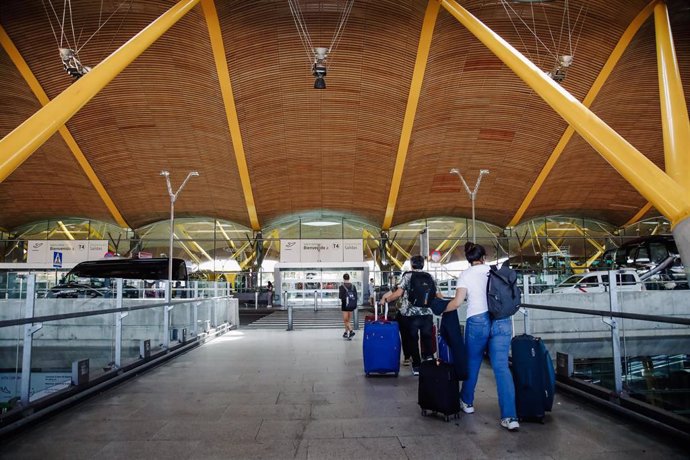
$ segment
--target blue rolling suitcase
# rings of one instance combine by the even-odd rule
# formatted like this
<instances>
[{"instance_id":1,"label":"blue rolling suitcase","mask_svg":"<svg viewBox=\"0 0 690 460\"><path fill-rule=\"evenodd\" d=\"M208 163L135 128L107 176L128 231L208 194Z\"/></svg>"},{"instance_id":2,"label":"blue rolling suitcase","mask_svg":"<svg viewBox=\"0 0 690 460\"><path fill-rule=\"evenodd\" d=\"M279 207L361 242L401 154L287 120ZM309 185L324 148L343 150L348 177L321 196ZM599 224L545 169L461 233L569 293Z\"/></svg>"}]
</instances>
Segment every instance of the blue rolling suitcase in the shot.
<instances>
[{"instance_id":1,"label":"blue rolling suitcase","mask_svg":"<svg viewBox=\"0 0 690 460\"><path fill-rule=\"evenodd\" d=\"M515 386L517 415L520 421L537 421L543 423L544 416L546 411L551 411L553 403L555 387L555 377L552 360L544 344L540 338L524 334L513 338L511 343L512 369Z\"/></svg>"},{"instance_id":2,"label":"blue rolling suitcase","mask_svg":"<svg viewBox=\"0 0 690 460\"><path fill-rule=\"evenodd\" d=\"M446 363L453 363L453 358L452 351L441 333L438 336L438 358L442 361Z\"/></svg>"},{"instance_id":3,"label":"blue rolling suitcase","mask_svg":"<svg viewBox=\"0 0 690 460\"><path fill-rule=\"evenodd\" d=\"M375 305L375 321L365 323L364 329L363 348L363 356L364 370L366 377L373 373L380 374L394 373L397 378L400 368L401 343L398 323L393 321L378 320L378 306ZM384 318L388 318L388 307L386 304L386 310Z\"/></svg>"}]
</instances>

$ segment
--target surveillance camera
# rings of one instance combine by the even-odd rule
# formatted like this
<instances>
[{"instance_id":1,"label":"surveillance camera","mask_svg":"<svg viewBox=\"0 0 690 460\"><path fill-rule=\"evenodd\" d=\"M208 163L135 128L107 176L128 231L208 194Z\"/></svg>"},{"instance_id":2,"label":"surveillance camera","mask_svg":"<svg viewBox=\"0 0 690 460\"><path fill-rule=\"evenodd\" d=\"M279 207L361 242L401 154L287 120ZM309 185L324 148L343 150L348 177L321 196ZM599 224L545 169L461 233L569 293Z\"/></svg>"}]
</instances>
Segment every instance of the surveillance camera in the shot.
<instances>
[{"instance_id":1,"label":"surveillance camera","mask_svg":"<svg viewBox=\"0 0 690 460\"><path fill-rule=\"evenodd\" d=\"M314 64L312 71L313 76L317 78L322 78L326 76L327 74L327 69L324 65Z\"/></svg>"}]
</instances>

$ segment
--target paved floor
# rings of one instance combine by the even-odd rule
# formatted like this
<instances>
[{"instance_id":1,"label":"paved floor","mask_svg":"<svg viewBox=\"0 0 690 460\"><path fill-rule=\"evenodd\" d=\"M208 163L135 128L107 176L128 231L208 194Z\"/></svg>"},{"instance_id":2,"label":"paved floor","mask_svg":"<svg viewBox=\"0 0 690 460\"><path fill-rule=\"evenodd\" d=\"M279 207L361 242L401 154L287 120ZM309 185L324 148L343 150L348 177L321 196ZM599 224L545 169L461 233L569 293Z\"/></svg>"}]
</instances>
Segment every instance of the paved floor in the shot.
<instances>
[{"instance_id":1,"label":"paved floor","mask_svg":"<svg viewBox=\"0 0 690 460\"><path fill-rule=\"evenodd\" d=\"M669 439L646 433L645 429L559 394L545 425L523 424L519 432L511 433L498 426L498 410L493 377L487 364L482 371L475 406L478 412L447 423L436 417L422 417L416 403L417 378L411 376L407 367L401 377L364 377L361 362L361 333L351 343L340 338L340 331L329 330L293 331L237 330L62 413L10 440L4 440L0 448L0 458L7 459L326 459L477 459L492 458L567 459L660 459L689 458L688 446L672 445Z\"/></svg>"}]
</instances>

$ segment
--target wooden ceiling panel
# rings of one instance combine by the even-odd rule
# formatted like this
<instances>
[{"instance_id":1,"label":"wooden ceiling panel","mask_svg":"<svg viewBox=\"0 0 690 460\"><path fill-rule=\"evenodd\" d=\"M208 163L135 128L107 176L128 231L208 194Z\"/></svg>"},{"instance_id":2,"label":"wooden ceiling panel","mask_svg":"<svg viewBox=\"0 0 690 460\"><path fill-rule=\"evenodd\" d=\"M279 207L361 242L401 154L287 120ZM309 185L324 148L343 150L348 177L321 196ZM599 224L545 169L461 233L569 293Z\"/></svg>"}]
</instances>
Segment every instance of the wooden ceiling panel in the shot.
<instances>
[{"instance_id":1,"label":"wooden ceiling panel","mask_svg":"<svg viewBox=\"0 0 690 460\"><path fill-rule=\"evenodd\" d=\"M376 225L383 223L427 0L356 0L338 48L330 55L326 91L314 90L309 61L285 0L216 1L250 180L260 225L291 214L322 210L354 214ZM174 189L190 170L201 172L186 185L175 206L176 216L216 217L251 226L203 12L197 6L139 57L66 124L125 220L134 228L169 217L169 197L160 170L170 170ZM471 201L450 169L460 168L471 187L480 169L492 170L483 180L476 202L477 219L504 226L512 218L568 125L445 10L441 9L436 25L393 220L393 225L423 217L471 215ZM60 136L54 136L0 185L0 227L7 228L48 217L77 216L113 220ZM624 223L647 202L576 134L522 219L558 213L598 218L617 224ZM658 165L663 166L663 146L660 121L652 20L639 32L594 103L591 109ZM582 101L625 29L649 0L588 0L581 14L577 2L570 2L575 60L561 85ZM461 4L541 68L551 70L555 54L570 52L563 38L557 45L563 13L563 0L534 5L510 3L552 51L546 51L514 15L511 20L500 1L462 0ZM50 98L56 97L74 81L63 71L49 19L40 0L7 0L0 2L0 21ZM131 8L119 11L79 53L84 65L97 64L176 3L171 0L133 0ZM6 55L0 51L0 135L5 135L38 110L40 106ZM300 0L314 46L329 46L338 18L340 1ZM686 97L690 101L690 10L684 0L668 1ZM106 16L120 3L72 0L75 28L81 33L80 44L98 27L101 2Z\"/></svg>"}]
</instances>

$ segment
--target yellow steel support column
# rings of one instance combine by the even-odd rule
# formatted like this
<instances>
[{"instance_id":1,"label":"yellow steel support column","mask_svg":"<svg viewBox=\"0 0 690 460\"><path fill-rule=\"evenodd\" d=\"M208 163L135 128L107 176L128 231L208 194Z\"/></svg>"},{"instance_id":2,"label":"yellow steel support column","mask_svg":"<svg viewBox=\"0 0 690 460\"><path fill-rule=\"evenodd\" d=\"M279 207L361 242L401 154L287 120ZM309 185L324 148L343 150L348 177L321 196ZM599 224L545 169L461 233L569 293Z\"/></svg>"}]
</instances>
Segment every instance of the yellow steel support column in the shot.
<instances>
[{"instance_id":1,"label":"yellow steel support column","mask_svg":"<svg viewBox=\"0 0 690 460\"><path fill-rule=\"evenodd\" d=\"M654 8L661 0L653 0L636 16L621 36L617 44L587 94L582 103L586 107L590 107L596 97L625 51L640 28L647 20L653 12ZM518 224L529 206L540 189L575 132L573 126L568 126L562 136L557 145L548 159L516 213L507 226L512 227Z\"/></svg>"},{"instance_id":2,"label":"yellow steel support column","mask_svg":"<svg viewBox=\"0 0 690 460\"><path fill-rule=\"evenodd\" d=\"M686 197L690 196L690 123L673 41L672 33L666 4L662 2L654 7L657 60L665 159L665 165L666 173L685 189Z\"/></svg>"},{"instance_id":3,"label":"yellow steel support column","mask_svg":"<svg viewBox=\"0 0 690 460\"><path fill-rule=\"evenodd\" d=\"M387 206L382 229L388 230L392 223L408 149L424 76L434 28L440 7L437 0L429 0L424 18L420 37L415 65L411 82L407 105L402 127L394 171L392 178Z\"/></svg>"},{"instance_id":4,"label":"yellow steel support column","mask_svg":"<svg viewBox=\"0 0 690 460\"><path fill-rule=\"evenodd\" d=\"M623 227L627 226L639 221L652 207L652 203L648 203L640 209L635 215L624 224L623 223Z\"/></svg>"},{"instance_id":5,"label":"yellow steel support column","mask_svg":"<svg viewBox=\"0 0 690 460\"><path fill-rule=\"evenodd\" d=\"M99 179L67 127L63 125L58 130L63 139L72 152L75 158L110 212L117 224L125 228L129 227L103 185ZM19 71L40 103L44 106L49 103L49 98L12 41L2 26L0 26L0 43L7 53Z\"/></svg>"},{"instance_id":6,"label":"yellow steel support column","mask_svg":"<svg viewBox=\"0 0 690 460\"><path fill-rule=\"evenodd\" d=\"M664 215L675 224L690 216L690 202L685 189L678 184L592 112L505 41L468 12L454 0L439 0L446 9L501 60L564 119L573 126L578 133L642 195L651 202Z\"/></svg>"},{"instance_id":7,"label":"yellow steel support column","mask_svg":"<svg viewBox=\"0 0 690 460\"><path fill-rule=\"evenodd\" d=\"M0 142L0 183L4 180L18 167L40 146L104 87L201 0L181 0L170 9L78 80L35 114L6 136Z\"/></svg>"},{"instance_id":8,"label":"yellow steel support column","mask_svg":"<svg viewBox=\"0 0 690 460\"><path fill-rule=\"evenodd\" d=\"M205 16L219 81L221 91L226 111L226 115L245 200L250 222L253 230L257 231L261 229L258 218L249 175L239 124L225 52L223 40L216 8L213 0L202 0L201 4Z\"/></svg>"}]
</instances>

